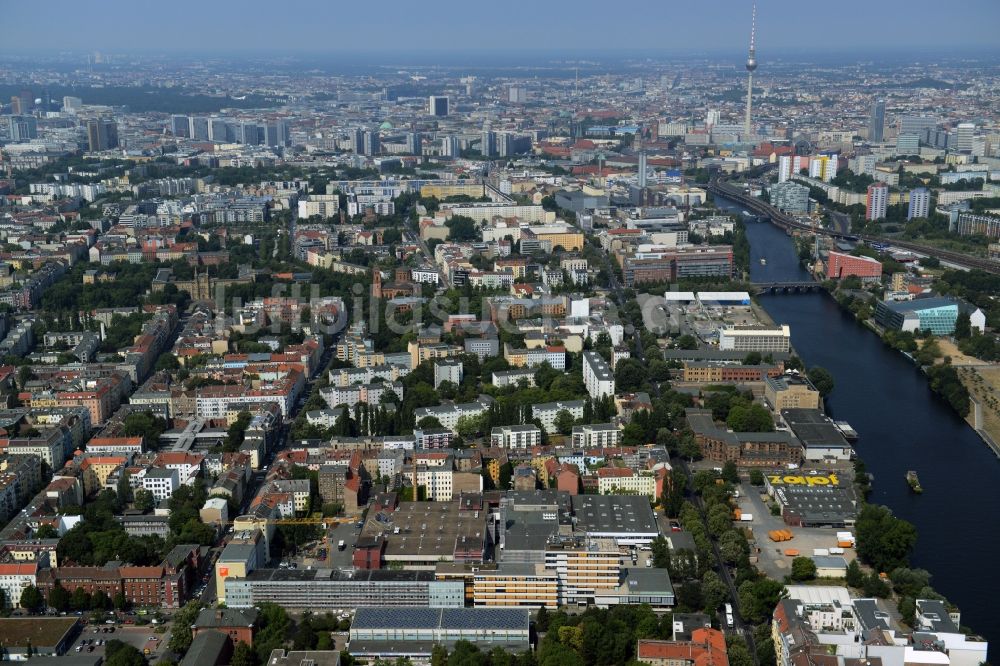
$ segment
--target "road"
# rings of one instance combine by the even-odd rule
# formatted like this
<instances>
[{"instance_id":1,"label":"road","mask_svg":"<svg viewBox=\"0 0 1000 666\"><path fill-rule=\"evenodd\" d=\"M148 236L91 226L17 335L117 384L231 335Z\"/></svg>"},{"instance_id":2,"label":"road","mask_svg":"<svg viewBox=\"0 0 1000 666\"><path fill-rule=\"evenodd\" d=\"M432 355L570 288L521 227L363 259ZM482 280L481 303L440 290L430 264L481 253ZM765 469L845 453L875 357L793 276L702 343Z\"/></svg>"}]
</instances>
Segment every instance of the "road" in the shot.
<instances>
[{"instance_id":1,"label":"road","mask_svg":"<svg viewBox=\"0 0 1000 666\"><path fill-rule=\"evenodd\" d=\"M403 214L405 219L410 220L408 228L409 232L413 235L414 240L417 242L425 256L430 262L434 263L434 256L426 243L420 235L418 226L416 222L411 220L411 209L408 208ZM445 289L450 289L452 285L447 270L439 269L439 273L443 282Z\"/></svg>"}]
</instances>

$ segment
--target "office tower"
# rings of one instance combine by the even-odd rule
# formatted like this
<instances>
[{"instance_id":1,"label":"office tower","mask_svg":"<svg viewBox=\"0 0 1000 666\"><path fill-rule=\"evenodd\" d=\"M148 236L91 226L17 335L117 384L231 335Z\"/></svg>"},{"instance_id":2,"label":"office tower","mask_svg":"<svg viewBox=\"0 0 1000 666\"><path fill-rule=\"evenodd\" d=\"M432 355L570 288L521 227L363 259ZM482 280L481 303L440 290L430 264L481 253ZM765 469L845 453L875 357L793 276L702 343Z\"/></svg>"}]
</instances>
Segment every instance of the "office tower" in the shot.
<instances>
[{"instance_id":1,"label":"office tower","mask_svg":"<svg viewBox=\"0 0 1000 666\"><path fill-rule=\"evenodd\" d=\"M260 144L262 139L260 130L260 126L253 122L241 122L235 125L235 139L236 143L251 145L256 145Z\"/></svg>"},{"instance_id":2,"label":"office tower","mask_svg":"<svg viewBox=\"0 0 1000 666\"><path fill-rule=\"evenodd\" d=\"M63 111L72 113L78 110L82 107L82 99L78 97L64 96L63 99Z\"/></svg>"},{"instance_id":3,"label":"office tower","mask_svg":"<svg viewBox=\"0 0 1000 666\"><path fill-rule=\"evenodd\" d=\"M423 141L422 136L419 132L409 132L406 137L406 152L412 155L422 155L422 145Z\"/></svg>"},{"instance_id":4,"label":"office tower","mask_svg":"<svg viewBox=\"0 0 1000 666\"><path fill-rule=\"evenodd\" d=\"M173 136L178 137L190 137L190 122L188 116L184 115L172 115L170 121L170 131Z\"/></svg>"},{"instance_id":5,"label":"office tower","mask_svg":"<svg viewBox=\"0 0 1000 666\"><path fill-rule=\"evenodd\" d=\"M780 210L793 213L808 213L809 207L809 188L794 182L779 183L770 188L771 203Z\"/></svg>"},{"instance_id":6,"label":"office tower","mask_svg":"<svg viewBox=\"0 0 1000 666\"><path fill-rule=\"evenodd\" d=\"M488 130L484 130L481 135L480 152L485 157L492 157L497 155L497 142L496 133Z\"/></svg>"},{"instance_id":7,"label":"office tower","mask_svg":"<svg viewBox=\"0 0 1000 666\"><path fill-rule=\"evenodd\" d=\"M647 186L647 157L645 152L640 152L638 158L638 188L644 188Z\"/></svg>"},{"instance_id":8,"label":"office tower","mask_svg":"<svg viewBox=\"0 0 1000 666\"><path fill-rule=\"evenodd\" d=\"M975 125L972 123L960 123L957 127L955 138L955 144L954 149L959 152L967 153L971 153L973 148L973 142L975 130Z\"/></svg>"},{"instance_id":9,"label":"office tower","mask_svg":"<svg viewBox=\"0 0 1000 666\"><path fill-rule=\"evenodd\" d=\"M496 137L497 154L501 157L507 157L513 155L515 151L514 135L507 132L499 133Z\"/></svg>"},{"instance_id":10,"label":"office tower","mask_svg":"<svg viewBox=\"0 0 1000 666\"><path fill-rule=\"evenodd\" d=\"M446 157L461 157L461 151L460 142L458 138L454 136L445 136L442 140L442 155Z\"/></svg>"},{"instance_id":11,"label":"office tower","mask_svg":"<svg viewBox=\"0 0 1000 666\"><path fill-rule=\"evenodd\" d=\"M440 117L444 117L449 115L449 96L429 96L428 113L430 115Z\"/></svg>"},{"instance_id":12,"label":"office tower","mask_svg":"<svg viewBox=\"0 0 1000 666\"><path fill-rule=\"evenodd\" d=\"M227 136L227 124L224 118L213 117L208 119L208 140L215 142L225 142L230 140Z\"/></svg>"},{"instance_id":13,"label":"office tower","mask_svg":"<svg viewBox=\"0 0 1000 666\"><path fill-rule=\"evenodd\" d=\"M748 75L746 106L744 124L744 141L748 141L752 134L751 128L752 108L752 95L753 75L758 65L755 52L755 33L756 11L756 1L753 5L752 17L751 36L748 58L746 62L746 67Z\"/></svg>"},{"instance_id":14,"label":"office tower","mask_svg":"<svg viewBox=\"0 0 1000 666\"><path fill-rule=\"evenodd\" d=\"M919 147L920 139L919 135L913 134L898 134L896 142L896 155L915 155L919 154Z\"/></svg>"},{"instance_id":15,"label":"office tower","mask_svg":"<svg viewBox=\"0 0 1000 666\"><path fill-rule=\"evenodd\" d=\"M927 218L929 214L930 198L930 191L926 188L916 188L910 192L910 196L907 219L910 220L916 218Z\"/></svg>"},{"instance_id":16,"label":"office tower","mask_svg":"<svg viewBox=\"0 0 1000 666\"><path fill-rule=\"evenodd\" d=\"M27 89L22 89L18 97L20 111L17 113L26 114L30 114L34 106L34 97L31 90Z\"/></svg>"},{"instance_id":17,"label":"office tower","mask_svg":"<svg viewBox=\"0 0 1000 666\"><path fill-rule=\"evenodd\" d=\"M835 153L834 155L820 155L811 158L809 164L809 177L821 180L825 182L830 182L836 175L838 167L838 157Z\"/></svg>"},{"instance_id":18,"label":"office tower","mask_svg":"<svg viewBox=\"0 0 1000 666\"><path fill-rule=\"evenodd\" d=\"M280 119L263 126L263 140L265 145L272 147L286 146L290 145L290 132L288 124L286 120Z\"/></svg>"},{"instance_id":19,"label":"office tower","mask_svg":"<svg viewBox=\"0 0 1000 666\"><path fill-rule=\"evenodd\" d=\"M899 121L899 135L917 135L923 137L928 130L933 130L937 125L937 119L933 117L921 116L902 116Z\"/></svg>"},{"instance_id":20,"label":"office tower","mask_svg":"<svg viewBox=\"0 0 1000 666\"><path fill-rule=\"evenodd\" d=\"M362 153L366 156L373 156L377 155L381 152L380 139L379 133L376 131L365 131L363 135L363 140Z\"/></svg>"},{"instance_id":21,"label":"office tower","mask_svg":"<svg viewBox=\"0 0 1000 666\"><path fill-rule=\"evenodd\" d=\"M118 139L117 126L115 122L111 120L101 119L92 119L87 121L88 148L90 152L97 152L111 149L118 146Z\"/></svg>"},{"instance_id":22,"label":"office tower","mask_svg":"<svg viewBox=\"0 0 1000 666\"><path fill-rule=\"evenodd\" d=\"M883 142L885 121L885 99L876 99L871 107L869 125L869 141L872 143L878 143Z\"/></svg>"},{"instance_id":23,"label":"office tower","mask_svg":"<svg viewBox=\"0 0 1000 666\"><path fill-rule=\"evenodd\" d=\"M711 128L720 123L721 115L719 109L710 109L707 111L705 124L707 129L711 130Z\"/></svg>"},{"instance_id":24,"label":"office tower","mask_svg":"<svg viewBox=\"0 0 1000 666\"><path fill-rule=\"evenodd\" d=\"M515 104L523 104L527 102L528 95L527 94L527 89L521 86L512 85L508 87L508 102Z\"/></svg>"},{"instance_id":25,"label":"office tower","mask_svg":"<svg viewBox=\"0 0 1000 666\"><path fill-rule=\"evenodd\" d=\"M11 142L22 142L37 138L37 121L33 116L21 115L13 115L8 117L9 134Z\"/></svg>"},{"instance_id":26,"label":"office tower","mask_svg":"<svg viewBox=\"0 0 1000 666\"><path fill-rule=\"evenodd\" d=\"M877 183L869 186L867 190L866 215L866 220L877 220L886 218L889 187L884 183Z\"/></svg>"},{"instance_id":27,"label":"office tower","mask_svg":"<svg viewBox=\"0 0 1000 666\"><path fill-rule=\"evenodd\" d=\"M209 119L205 117L199 117L193 116L189 118L189 135L192 139L205 141L209 140Z\"/></svg>"}]
</instances>

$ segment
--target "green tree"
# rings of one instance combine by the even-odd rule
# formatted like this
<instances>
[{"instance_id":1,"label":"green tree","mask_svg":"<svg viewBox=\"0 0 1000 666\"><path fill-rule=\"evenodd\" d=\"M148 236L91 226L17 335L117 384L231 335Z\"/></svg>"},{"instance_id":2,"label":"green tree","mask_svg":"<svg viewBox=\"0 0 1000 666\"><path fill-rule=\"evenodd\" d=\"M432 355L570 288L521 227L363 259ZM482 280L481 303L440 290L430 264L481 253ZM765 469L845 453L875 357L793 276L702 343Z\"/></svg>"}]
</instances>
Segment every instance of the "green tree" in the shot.
<instances>
[{"instance_id":1,"label":"green tree","mask_svg":"<svg viewBox=\"0 0 1000 666\"><path fill-rule=\"evenodd\" d=\"M859 588L863 585L865 576L857 560L852 560L848 565L846 573L846 584L851 587Z\"/></svg>"},{"instance_id":2,"label":"green tree","mask_svg":"<svg viewBox=\"0 0 1000 666\"><path fill-rule=\"evenodd\" d=\"M52 588L49 594L48 603L49 606L59 611L67 611L70 606L70 594L62 585L57 582Z\"/></svg>"},{"instance_id":3,"label":"green tree","mask_svg":"<svg viewBox=\"0 0 1000 666\"><path fill-rule=\"evenodd\" d=\"M185 654L192 642L192 636L191 627L194 623L201 609L200 601L194 600L189 602L175 614L171 636L168 645L169 649L174 652L180 654Z\"/></svg>"},{"instance_id":4,"label":"green tree","mask_svg":"<svg viewBox=\"0 0 1000 666\"><path fill-rule=\"evenodd\" d=\"M653 562L653 566L659 568L666 569L670 569L670 555L669 544L663 536L659 536L650 543L651 550L651 555Z\"/></svg>"},{"instance_id":5,"label":"green tree","mask_svg":"<svg viewBox=\"0 0 1000 666\"><path fill-rule=\"evenodd\" d=\"M765 482L763 473L758 469L754 469L750 471L750 484L756 487L763 487Z\"/></svg>"},{"instance_id":6,"label":"green tree","mask_svg":"<svg viewBox=\"0 0 1000 666\"><path fill-rule=\"evenodd\" d=\"M698 348L698 342L696 338L689 334L684 334L678 338L676 342L678 347L685 350L694 350Z\"/></svg>"},{"instance_id":7,"label":"green tree","mask_svg":"<svg viewBox=\"0 0 1000 666\"><path fill-rule=\"evenodd\" d=\"M145 666L146 660L140 651L135 647L116 639L110 639L105 646L105 666Z\"/></svg>"},{"instance_id":8,"label":"green tree","mask_svg":"<svg viewBox=\"0 0 1000 666\"><path fill-rule=\"evenodd\" d=\"M567 410L559 410L555 416L553 422L553 424L557 431L562 434L567 435L571 433L574 423L574 419L571 413Z\"/></svg>"},{"instance_id":9,"label":"green tree","mask_svg":"<svg viewBox=\"0 0 1000 666\"><path fill-rule=\"evenodd\" d=\"M722 478L727 482L736 486L740 482L738 470L734 461L726 461L722 468Z\"/></svg>"},{"instance_id":10,"label":"green tree","mask_svg":"<svg viewBox=\"0 0 1000 666\"><path fill-rule=\"evenodd\" d=\"M728 589L717 573L711 570L705 572L702 578L702 594L704 602L704 608L705 612L711 615L716 611L729 595Z\"/></svg>"},{"instance_id":11,"label":"green tree","mask_svg":"<svg viewBox=\"0 0 1000 666\"><path fill-rule=\"evenodd\" d=\"M750 352L743 358L743 365L760 365L762 361L762 355L758 352Z\"/></svg>"},{"instance_id":12,"label":"green tree","mask_svg":"<svg viewBox=\"0 0 1000 666\"><path fill-rule=\"evenodd\" d=\"M827 370L820 366L815 366L809 369L808 374L809 380L818 391L824 397L828 396L834 388L834 380L832 374Z\"/></svg>"},{"instance_id":13,"label":"green tree","mask_svg":"<svg viewBox=\"0 0 1000 666\"><path fill-rule=\"evenodd\" d=\"M20 607L31 613L39 611L43 606L45 602L44 597L37 587L33 585L29 585L22 591L20 599Z\"/></svg>"},{"instance_id":14,"label":"green tree","mask_svg":"<svg viewBox=\"0 0 1000 666\"><path fill-rule=\"evenodd\" d=\"M962 311L959 314L955 324L954 336L956 340L964 340L970 338L972 334L971 321L970 316L968 312Z\"/></svg>"},{"instance_id":15,"label":"green tree","mask_svg":"<svg viewBox=\"0 0 1000 666\"><path fill-rule=\"evenodd\" d=\"M251 646L244 642L240 641L235 646L230 661L231 666L257 666L258 663L256 654Z\"/></svg>"},{"instance_id":16,"label":"green tree","mask_svg":"<svg viewBox=\"0 0 1000 666\"><path fill-rule=\"evenodd\" d=\"M774 428L773 418L768 410L757 402L749 405L736 405L730 411L727 417L726 422L729 428L736 432L772 432Z\"/></svg>"},{"instance_id":17,"label":"green tree","mask_svg":"<svg viewBox=\"0 0 1000 666\"><path fill-rule=\"evenodd\" d=\"M909 555L916 541L917 535L915 527L908 522L894 516L888 508L880 505L866 504L859 514L855 525L857 541L857 554L862 560L870 565L878 572L888 572L907 565Z\"/></svg>"},{"instance_id":18,"label":"green tree","mask_svg":"<svg viewBox=\"0 0 1000 666\"><path fill-rule=\"evenodd\" d=\"M155 506L155 498L152 493L153 492L141 487L134 490L134 506L136 509L145 513L152 511Z\"/></svg>"},{"instance_id":19,"label":"green tree","mask_svg":"<svg viewBox=\"0 0 1000 666\"><path fill-rule=\"evenodd\" d=\"M813 560L808 557L797 557L792 560L791 575L792 580L797 581L805 581L812 580L816 577L817 569Z\"/></svg>"}]
</instances>

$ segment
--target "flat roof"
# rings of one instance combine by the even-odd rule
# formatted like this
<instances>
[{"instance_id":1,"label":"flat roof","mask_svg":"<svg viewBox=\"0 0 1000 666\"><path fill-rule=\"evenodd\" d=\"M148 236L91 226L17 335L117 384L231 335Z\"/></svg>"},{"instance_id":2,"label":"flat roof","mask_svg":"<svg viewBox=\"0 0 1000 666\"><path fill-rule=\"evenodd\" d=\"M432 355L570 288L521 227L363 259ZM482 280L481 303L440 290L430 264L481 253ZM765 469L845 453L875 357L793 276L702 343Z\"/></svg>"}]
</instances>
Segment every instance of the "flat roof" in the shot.
<instances>
[{"instance_id":1,"label":"flat roof","mask_svg":"<svg viewBox=\"0 0 1000 666\"><path fill-rule=\"evenodd\" d=\"M352 633L356 630L385 629L484 629L522 630L527 633L529 627L529 609L485 608L460 608L438 609L419 607L400 607L392 608L370 607L358 607L351 625Z\"/></svg>"},{"instance_id":2,"label":"flat roof","mask_svg":"<svg viewBox=\"0 0 1000 666\"><path fill-rule=\"evenodd\" d=\"M474 511L463 510L458 502L403 502L395 512L387 514L385 522L369 519L366 524L364 536L373 536L377 533L383 534L386 540L385 558L389 559L398 558L410 558L437 559L441 557L452 557L457 549L481 549L484 543L488 510Z\"/></svg>"},{"instance_id":3,"label":"flat roof","mask_svg":"<svg viewBox=\"0 0 1000 666\"><path fill-rule=\"evenodd\" d=\"M807 605L817 605L838 603L845 607L850 606L852 601L849 591L844 587L839 586L787 585L787 599L798 600Z\"/></svg>"},{"instance_id":4,"label":"flat roof","mask_svg":"<svg viewBox=\"0 0 1000 666\"><path fill-rule=\"evenodd\" d=\"M624 535L639 534L659 534L657 522L647 496L610 495L576 495L571 498L573 511L577 521L577 530L592 534L620 534Z\"/></svg>"},{"instance_id":5,"label":"flat roof","mask_svg":"<svg viewBox=\"0 0 1000 666\"><path fill-rule=\"evenodd\" d=\"M847 449L851 447L835 424L818 409L793 408L781 411L781 416L795 435L805 447L840 448Z\"/></svg>"},{"instance_id":6,"label":"flat roof","mask_svg":"<svg viewBox=\"0 0 1000 666\"><path fill-rule=\"evenodd\" d=\"M47 617L32 617L28 618L0 618L0 641L6 647L10 648L15 647L19 648L26 647L29 643L35 647L53 648L59 644L74 627L78 623L78 618L62 617L57 618Z\"/></svg>"},{"instance_id":7,"label":"flat roof","mask_svg":"<svg viewBox=\"0 0 1000 666\"><path fill-rule=\"evenodd\" d=\"M266 568L255 570L246 576L245 580L253 582L261 581L276 582L302 582L333 581L366 583L389 582L429 582L434 580L434 573L430 571L418 570L403 570L381 569L376 570L354 569L295 569Z\"/></svg>"}]
</instances>

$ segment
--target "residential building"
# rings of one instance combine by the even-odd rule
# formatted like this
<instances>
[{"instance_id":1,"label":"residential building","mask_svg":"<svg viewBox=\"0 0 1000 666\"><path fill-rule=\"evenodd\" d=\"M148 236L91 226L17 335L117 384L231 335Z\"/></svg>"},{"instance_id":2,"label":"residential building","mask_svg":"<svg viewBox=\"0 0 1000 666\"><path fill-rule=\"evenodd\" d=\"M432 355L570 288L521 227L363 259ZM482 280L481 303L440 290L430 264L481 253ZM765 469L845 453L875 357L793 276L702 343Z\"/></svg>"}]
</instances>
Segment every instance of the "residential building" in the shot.
<instances>
[{"instance_id":1,"label":"residential building","mask_svg":"<svg viewBox=\"0 0 1000 666\"><path fill-rule=\"evenodd\" d=\"M533 447L542 445L542 431L535 424L526 424L524 425L511 425L494 427L491 431L490 437L492 446L496 446L507 449L529 449Z\"/></svg>"},{"instance_id":2,"label":"residential building","mask_svg":"<svg viewBox=\"0 0 1000 666\"><path fill-rule=\"evenodd\" d=\"M879 220L886 218L889 190L889 185L882 183L868 185L866 204L866 220Z\"/></svg>"},{"instance_id":3,"label":"residential building","mask_svg":"<svg viewBox=\"0 0 1000 666\"><path fill-rule=\"evenodd\" d=\"M611 369L599 352L587 350L583 352L583 379L589 395L595 400L608 396L613 396L615 392L615 380Z\"/></svg>"},{"instance_id":4,"label":"residential building","mask_svg":"<svg viewBox=\"0 0 1000 666\"><path fill-rule=\"evenodd\" d=\"M585 402L582 400L564 401L534 405L531 407L532 413L532 418L537 419L541 422L543 430L547 433L551 434L557 432L555 424L556 417L561 411L566 411L573 417L574 421L583 418L583 413Z\"/></svg>"},{"instance_id":5,"label":"residential building","mask_svg":"<svg viewBox=\"0 0 1000 666\"><path fill-rule=\"evenodd\" d=\"M621 446L622 433L618 426L612 423L603 424L587 424L574 426L572 432L572 447L589 449L596 448L609 448Z\"/></svg>"}]
</instances>

